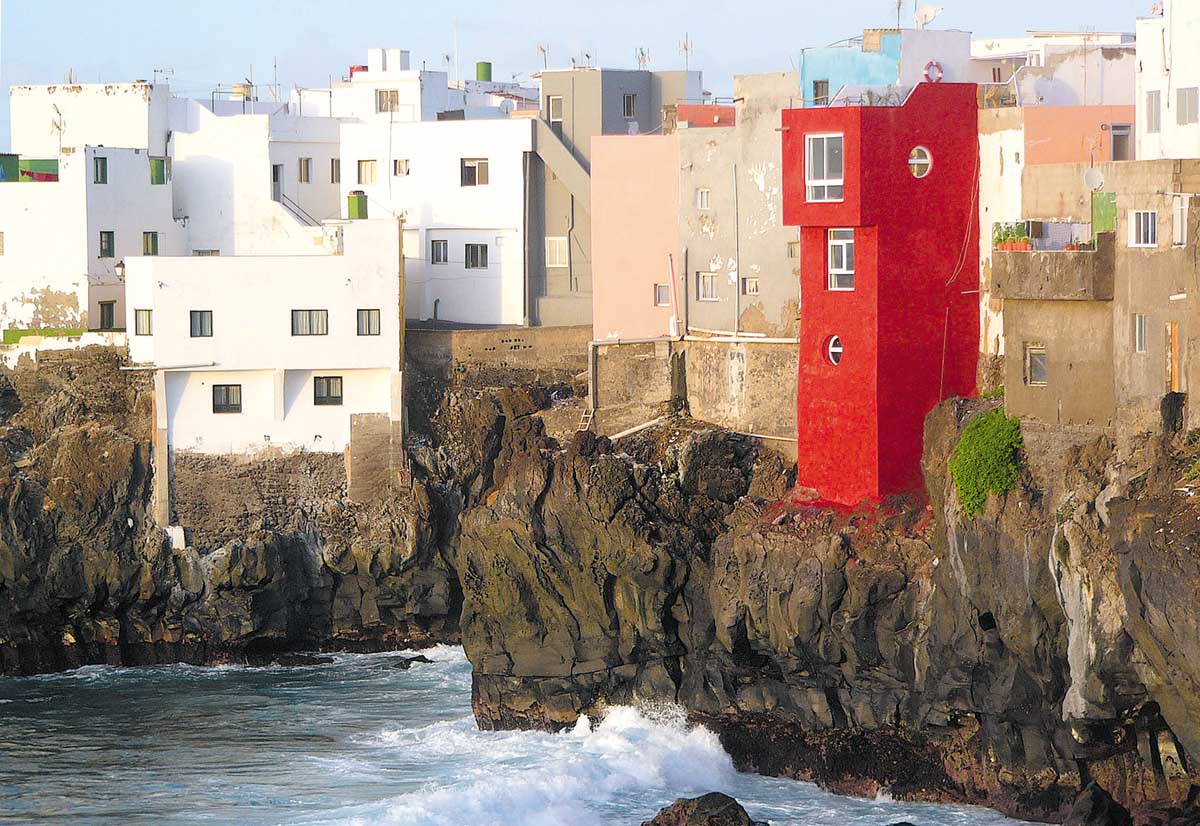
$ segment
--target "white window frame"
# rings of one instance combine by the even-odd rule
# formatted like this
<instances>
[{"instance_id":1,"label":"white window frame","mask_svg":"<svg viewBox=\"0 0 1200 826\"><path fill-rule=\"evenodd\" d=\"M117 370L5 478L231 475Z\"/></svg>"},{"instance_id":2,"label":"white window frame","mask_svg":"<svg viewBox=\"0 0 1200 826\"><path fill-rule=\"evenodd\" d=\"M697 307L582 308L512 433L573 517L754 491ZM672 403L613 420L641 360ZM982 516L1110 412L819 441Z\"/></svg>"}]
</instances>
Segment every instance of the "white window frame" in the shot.
<instances>
[{"instance_id":1,"label":"white window frame","mask_svg":"<svg viewBox=\"0 0 1200 826\"><path fill-rule=\"evenodd\" d=\"M1133 210L1129 214L1129 247L1134 248L1157 248L1158 244L1157 211Z\"/></svg>"},{"instance_id":2,"label":"white window frame","mask_svg":"<svg viewBox=\"0 0 1200 826\"><path fill-rule=\"evenodd\" d=\"M430 261L431 265L447 265L449 262L449 244L448 240L440 239L430 239Z\"/></svg>"},{"instance_id":3,"label":"white window frame","mask_svg":"<svg viewBox=\"0 0 1200 826\"><path fill-rule=\"evenodd\" d=\"M855 231L851 228L835 228L828 230L827 238L827 289L831 291L855 291ZM840 251L842 265L834 267L835 251ZM851 262L849 266L845 266L847 261ZM849 237L845 237L844 233L849 233ZM848 287L845 282L848 275Z\"/></svg>"},{"instance_id":4,"label":"white window frame","mask_svg":"<svg viewBox=\"0 0 1200 826\"><path fill-rule=\"evenodd\" d=\"M564 268L569 267L569 246L567 237L562 236L560 237L548 237L545 239L546 247L546 261L545 266L548 268Z\"/></svg>"},{"instance_id":5,"label":"white window frame","mask_svg":"<svg viewBox=\"0 0 1200 826\"><path fill-rule=\"evenodd\" d=\"M654 286L654 305L658 307L669 307L671 303L670 300L670 285L656 283Z\"/></svg>"},{"instance_id":6,"label":"white window frame","mask_svg":"<svg viewBox=\"0 0 1200 826\"><path fill-rule=\"evenodd\" d=\"M1140 354L1144 354L1148 352L1147 343L1147 317L1143 314L1134 314L1134 352Z\"/></svg>"},{"instance_id":7,"label":"white window frame","mask_svg":"<svg viewBox=\"0 0 1200 826\"><path fill-rule=\"evenodd\" d=\"M302 184L307 184L311 183L312 173L312 157L300 157L298 165L298 182Z\"/></svg>"},{"instance_id":8,"label":"white window frame","mask_svg":"<svg viewBox=\"0 0 1200 826\"><path fill-rule=\"evenodd\" d=\"M1024 343L1024 373L1023 378L1026 386L1037 387L1044 387L1049 385L1049 371L1048 352L1046 346L1040 343ZM1044 381L1034 381L1032 375L1032 357L1039 352L1043 358Z\"/></svg>"},{"instance_id":9,"label":"white window frame","mask_svg":"<svg viewBox=\"0 0 1200 826\"><path fill-rule=\"evenodd\" d=\"M376 159L362 159L357 162L357 178L359 186L366 186L375 185L378 179L377 172L378 165Z\"/></svg>"},{"instance_id":10,"label":"white window frame","mask_svg":"<svg viewBox=\"0 0 1200 826\"><path fill-rule=\"evenodd\" d=\"M462 158L460 165L460 182L462 187L477 187L490 185L490 177L489 158ZM468 168L473 170L473 179L471 183L466 181Z\"/></svg>"},{"instance_id":11,"label":"white window frame","mask_svg":"<svg viewBox=\"0 0 1200 826\"><path fill-rule=\"evenodd\" d=\"M928 148L924 146L916 146L911 150L909 158L907 162L910 171L914 178L920 180L926 178L932 172L933 164L932 154Z\"/></svg>"},{"instance_id":12,"label":"white window frame","mask_svg":"<svg viewBox=\"0 0 1200 826\"><path fill-rule=\"evenodd\" d=\"M465 268L469 270L474 269L488 269L489 265L488 254L488 245L481 243L466 243L464 249L464 253Z\"/></svg>"},{"instance_id":13,"label":"white window frame","mask_svg":"<svg viewBox=\"0 0 1200 826\"><path fill-rule=\"evenodd\" d=\"M703 211L707 211L711 209L711 190L707 188L701 188L697 190L696 197L696 201L697 209Z\"/></svg>"},{"instance_id":14,"label":"white window frame","mask_svg":"<svg viewBox=\"0 0 1200 826\"><path fill-rule=\"evenodd\" d=\"M801 242L798 240L795 240L787 242L787 257L792 260L797 260L801 258L802 253Z\"/></svg>"},{"instance_id":15,"label":"white window frame","mask_svg":"<svg viewBox=\"0 0 1200 826\"><path fill-rule=\"evenodd\" d=\"M1177 125L1183 126L1194 125L1200 122L1200 87L1187 87L1177 89Z\"/></svg>"},{"instance_id":16,"label":"white window frame","mask_svg":"<svg viewBox=\"0 0 1200 826\"><path fill-rule=\"evenodd\" d=\"M330 184L341 184L341 159L336 157L330 159Z\"/></svg>"},{"instance_id":17,"label":"white window frame","mask_svg":"<svg viewBox=\"0 0 1200 826\"><path fill-rule=\"evenodd\" d=\"M815 133L805 135L805 165L806 201L814 203L835 203L844 201L845 187L845 133ZM838 139L842 144L841 163L842 168L839 176L833 177L828 174L829 157L828 146L831 139ZM816 154L814 147L816 141L821 141L821 153L825 170L822 177L815 177L813 173L813 159ZM829 190L836 187L842 191L835 197L830 197Z\"/></svg>"},{"instance_id":18,"label":"white window frame","mask_svg":"<svg viewBox=\"0 0 1200 826\"><path fill-rule=\"evenodd\" d=\"M1188 242L1188 215L1190 204L1190 196L1186 195L1173 195L1172 214L1173 246L1179 247L1186 246Z\"/></svg>"},{"instance_id":19,"label":"white window frame","mask_svg":"<svg viewBox=\"0 0 1200 826\"><path fill-rule=\"evenodd\" d=\"M840 365L844 357L844 344L838 335L833 335L826 341L825 355L828 361L835 367Z\"/></svg>"},{"instance_id":20,"label":"white window frame","mask_svg":"<svg viewBox=\"0 0 1200 826\"><path fill-rule=\"evenodd\" d=\"M108 160L106 156L93 156L93 183L97 185L106 185L109 183L108 174Z\"/></svg>"},{"instance_id":21,"label":"white window frame","mask_svg":"<svg viewBox=\"0 0 1200 826\"><path fill-rule=\"evenodd\" d=\"M376 89L376 113L394 113L399 111L399 93L398 89Z\"/></svg>"},{"instance_id":22,"label":"white window frame","mask_svg":"<svg viewBox=\"0 0 1200 826\"><path fill-rule=\"evenodd\" d=\"M717 287L718 281L718 273L709 271L697 271L696 290L698 301L713 302L720 301ZM711 289L705 289L706 281L711 287Z\"/></svg>"},{"instance_id":23,"label":"white window frame","mask_svg":"<svg viewBox=\"0 0 1200 826\"><path fill-rule=\"evenodd\" d=\"M1162 112L1161 103L1161 90L1152 90L1145 93L1146 124L1145 127L1147 134L1161 134L1161 116Z\"/></svg>"},{"instance_id":24,"label":"white window frame","mask_svg":"<svg viewBox=\"0 0 1200 826\"><path fill-rule=\"evenodd\" d=\"M637 94L628 92L623 94L623 116L625 120L634 120L637 116Z\"/></svg>"},{"instance_id":25,"label":"white window frame","mask_svg":"<svg viewBox=\"0 0 1200 826\"><path fill-rule=\"evenodd\" d=\"M411 168L409 159L393 159L393 176L400 177L409 176Z\"/></svg>"},{"instance_id":26,"label":"white window frame","mask_svg":"<svg viewBox=\"0 0 1200 826\"><path fill-rule=\"evenodd\" d=\"M562 95L551 95L547 97L547 121L552 127L557 123L561 128L564 121L564 100ZM558 108L557 117L555 114L556 103Z\"/></svg>"},{"instance_id":27,"label":"white window frame","mask_svg":"<svg viewBox=\"0 0 1200 826\"><path fill-rule=\"evenodd\" d=\"M741 277L741 282L742 294L746 296L756 296L760 295L760 278L756 276Z\"/></svg>"}]
</instances>

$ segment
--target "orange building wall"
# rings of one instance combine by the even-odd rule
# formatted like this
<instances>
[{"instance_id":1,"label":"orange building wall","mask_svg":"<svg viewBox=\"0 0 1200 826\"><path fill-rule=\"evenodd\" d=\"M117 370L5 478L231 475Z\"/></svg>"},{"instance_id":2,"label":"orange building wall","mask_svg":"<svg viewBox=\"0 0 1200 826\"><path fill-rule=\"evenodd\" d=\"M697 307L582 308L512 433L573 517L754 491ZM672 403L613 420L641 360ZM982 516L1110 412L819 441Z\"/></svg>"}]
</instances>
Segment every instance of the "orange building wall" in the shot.
<instances>
[{"instance_id":1,"label":"orange building wall","mask_svg":"<svg viewBox=\"0 0 1200 826\"><path fill-rule=\"evenodd\" d=\"M1111 131L1103 129L1103 125L1120 124L1136 125L1136 106L1032 106L1023 108L1025 132L1026 165L1067 163L1104 162L1111 160ZM1136 139L1131 136L1131 147Z\"/></svg>"},{"instance_id":2,"label":"orange building wall","mask_svg":"<svg viewBox=\"0 0 1200 826\"><path fill-rule=\"evenodd\" d=\"M682 319L682 299L677 281L673 286L674 308L654 306L654 284L669 284L668 255L674 255L677 271L680 264L680 152L676 136L594 136L591 145L592 210L593 334L595 340L656 338L669 335L669 320L673 314Z\"/></svg>"},{"instance_id":3,"label":"orange building wall","mask_svg":"<svg viewBox=\"0 0 1200 826\"><path fill-rule=\"evenodd\" d=\"M736 107L730 106L707 104L678 104L677 109L677 119L679 123L687 122L690 128L723 127L736 125Z\"/></svg>"}]
</instances>

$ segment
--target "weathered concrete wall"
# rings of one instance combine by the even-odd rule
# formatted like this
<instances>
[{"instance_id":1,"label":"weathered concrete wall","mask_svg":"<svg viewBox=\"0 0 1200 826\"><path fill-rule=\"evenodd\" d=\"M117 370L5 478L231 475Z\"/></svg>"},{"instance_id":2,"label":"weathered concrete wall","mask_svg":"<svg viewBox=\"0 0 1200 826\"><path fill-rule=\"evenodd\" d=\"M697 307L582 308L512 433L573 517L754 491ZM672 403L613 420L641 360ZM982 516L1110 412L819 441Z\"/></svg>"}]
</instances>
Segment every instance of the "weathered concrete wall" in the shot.
<instances>
[{"instance_id":1,"label":"weathered concrete wall","mask_svg":"<svg viewBox=\"0 0 1200 826\"><path fill-rule=\"evenodd\" d=\"M1052 424L1106 426L1112 425L1115 414L1115 386L1110 302L1076 301L1007 301L1005 305L1005 327L1008 350L1005 365L1006 408L1010 414ZM1044 346L1047 354L1047 382L1045 386L1028 385L1025 375L1025 349L1034 345Z\"/></svg>"},{"instance_id":2,"label":"weathered concrete wall","mask_svg":"<svg viewBox=\"0 0 1200 826\"><path fill-rule=\"evenodd\" d=\"M503 376L506 384L518 381L568 382L588 369L588 352L592 336L591 326L536 328L504 328L480 330L430 330L408 329L406 343L406 366L434 376L461 378Z\"/></svg>"},{"instance_id":3,"label":"weathered concrete wall","mask_svg":"<svg viewBox=\"0 0 1200 826\"><path fill-rule=\"evenodd\" d=\"M596 355L597 391L596 432L611 435L661 415L664 405L685 395L692 417L736 431L761 436L768 447L792 459L796 453L796 399L798 371L798 347L793 344L768 344L760 342L661 342L597 346Z\"/></svg>"},{"instance_id":4,"label":"weathered concrete wall","mask_svg":"<svg viewBox=\"0 0 1200 826\"><path fill-rule=\"evenodd\" d=\"M797 416L796 398L799 368L799 346L794 344L732 343L688 342L686 370L689 409L693 417L737 431L765 437L768 446L790 458L796 454Z\"/></svg>"},{"instance_id":5,"label":"weathered concrete wall","mask_svg":"<svg viewBox=\"0 0 1200 826\"><path fill-rule=\"evenodd\" d=\"M798 101L799 77L797 73L775 73L735 77L735 94L739 101L735 127L680 130L682 267L687 323L695 329L760 333L775 337L796 337L799 323L799 258L789 258L789 243L799 240L797 230L782 223L782 148L779 131L782 110ZM710 300L699 300L697 279L700 272L717 274L716 296ZM709 208L700 209L699 192L708 189ZM748 294L744 279L756 279L757 294Z\"/></svg>"},{"instance_id":6,"label":"weathered concrete wall","mask_svg":"<svg viewBox=\"0 0 1200 826\"><path fill-rule=\"evenodd\" d=\"M995 252L992 274L992 289L995 294L1008 299L1110 301L1113 297L1115 266L1115 244L1114 233L1102 233L1097 240L1097 247L1095 251Z\"/></svg>"}]
</instances>

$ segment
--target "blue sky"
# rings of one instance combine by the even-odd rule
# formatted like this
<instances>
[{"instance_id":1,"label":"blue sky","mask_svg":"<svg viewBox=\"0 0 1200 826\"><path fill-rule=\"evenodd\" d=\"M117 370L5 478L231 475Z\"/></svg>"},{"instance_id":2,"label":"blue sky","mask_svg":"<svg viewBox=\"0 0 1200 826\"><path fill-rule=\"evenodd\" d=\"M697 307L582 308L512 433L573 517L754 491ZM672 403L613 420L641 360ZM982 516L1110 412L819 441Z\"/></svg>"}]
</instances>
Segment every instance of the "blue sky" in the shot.
<instances>
[{"instance_id":1,"label":"blue sky","mask_svg":"<svg viewBox=\"0 0 1200 826\"><path fill-rule=\"evenodd\" d=\"M174 68L173 84L183 93L204 96L218 83L239 81L253 69L256 81L270 80L276 58L282 84L323 85L351 64L363 62L368 46L409 48L415 65L444 68L444 55L454 51L454 24L457 19L460 62L464 75L476 60L493 60L497 81L526 76L541 67L537 44L549 44L551 65L565 66L587 52L598 66L633 67L636 47L649 48L654 69L683 68L678 45L687 33L694 44L693 66L705 70L705 86L719 95L730 92L732 74L789 69L800 48L823 45L853 35L864 27L895 25L895 0L637 0L489 2L458 0L424 3L400 0L206 0L197 3L174 0L1 0L0 67L4 84L58 82L73 68L80 82L150 79L153 68ZM1059 29L1133 30L1135 16L1149 12L1151 0L1004 0L931 0L946 8L934 27L968 29L979 35L1013 35L1030 28ZM7 144L7 94L3 95L0 123ZM907 0L906 25L911 25L913 0Z\"/></svg>"}]
</instances>

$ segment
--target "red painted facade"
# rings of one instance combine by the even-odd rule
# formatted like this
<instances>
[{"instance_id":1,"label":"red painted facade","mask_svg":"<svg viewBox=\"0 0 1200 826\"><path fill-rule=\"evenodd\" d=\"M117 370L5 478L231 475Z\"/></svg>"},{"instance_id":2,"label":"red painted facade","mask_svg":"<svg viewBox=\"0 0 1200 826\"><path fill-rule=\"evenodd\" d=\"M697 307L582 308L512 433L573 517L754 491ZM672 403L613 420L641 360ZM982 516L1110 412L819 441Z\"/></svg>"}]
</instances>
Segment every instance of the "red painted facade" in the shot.
<instances>
[{"instance_id":1,"label":"red painted facade","mask_svg":"<svg viewBox=\"0 0 1200 826\"><path fill-rule=\"evenodd\" d=\"M677 109L677 122L682 124L686 122L690 128L728 127L736 125L736 107L731 106L708 104L678 104Z\"/></svg>"},{"instance_id":2,"label":"red painted facade","mask_svg":"<svg viewBox=\"0 0 1200 826\"><path fill-rule=\"evenodd\" d=\"M978 287L978 137L976 87L972 84L918 84L902 106L829 107L788 110L783 113L784 223L801 228L801 343L798 400L798 485L818 490L822 500L849 505L920 489L924 416L942 399L975 393L979 342ZM806 135L843 134L845 191L840 202L809 202L806 187ZM854 290L829 289L829 230L854 229ZM908 161L915 147L926 148L933 161L925 178L915 178ZM844 352L837 366L828 357L828 342L839 336Z\"/></svg>"}]
</instances>

